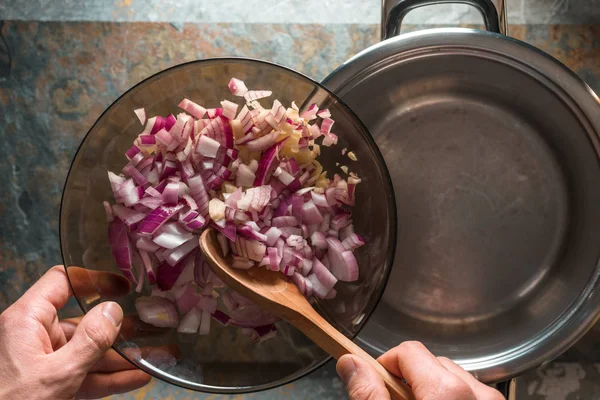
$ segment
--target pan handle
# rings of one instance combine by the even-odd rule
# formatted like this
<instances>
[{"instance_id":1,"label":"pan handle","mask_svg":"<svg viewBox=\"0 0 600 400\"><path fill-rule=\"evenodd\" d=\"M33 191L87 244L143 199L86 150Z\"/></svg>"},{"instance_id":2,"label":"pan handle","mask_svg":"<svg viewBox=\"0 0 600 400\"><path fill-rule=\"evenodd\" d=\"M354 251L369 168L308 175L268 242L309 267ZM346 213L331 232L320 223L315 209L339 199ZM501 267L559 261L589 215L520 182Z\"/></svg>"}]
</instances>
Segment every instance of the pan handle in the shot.
<instances>
[{"instance_id":1,"label":"pan handle","mask_svg":"<svg viewBox=\"0 0 600 400\"><path fill-rule=\"evenodd\" d=\"M381 34L382 40L397 36L400 32L402 21L409 12L417 8L430 5L447 4L466 4L476 8L483 16L486 28L489 31L503 34L507 34L506 8L506 4L505 0L497 0L499 4L498 10L492 0L382 0L382 11Z\"/></svg>"}]
</instances>

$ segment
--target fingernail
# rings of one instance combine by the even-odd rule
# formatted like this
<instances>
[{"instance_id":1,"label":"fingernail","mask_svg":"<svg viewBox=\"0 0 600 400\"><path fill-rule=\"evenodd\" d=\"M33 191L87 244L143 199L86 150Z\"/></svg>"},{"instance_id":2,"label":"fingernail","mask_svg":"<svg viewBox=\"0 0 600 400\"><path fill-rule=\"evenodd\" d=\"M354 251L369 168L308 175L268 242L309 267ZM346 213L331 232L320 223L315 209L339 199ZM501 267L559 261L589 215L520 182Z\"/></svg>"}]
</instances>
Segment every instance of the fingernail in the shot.
<instances>
[{"instance_id":1,"label":"fingernail","mask_svg":"<svg viewBox=\"0 0 600 400\"><path fill-rule=\"evenodd\" d=\"M121 325L123 318L123 312L121 308L117 303L113 302L106 302L103 307L102 314L103 312L104 317L108 319L115 327L119 327Z\"/></svg>"},{"instance_id":2,"label":"fingernail","mask_svg":"<svg viewBox=\"0 0 600 400\"><path fill-rule=\"evenodd\" d=\"M343 382L347 385L352 377L357 371L356 365L351 357L346 357L338 364L339 368L338 369L338 373Z\"/></svg>"}]
</instances>

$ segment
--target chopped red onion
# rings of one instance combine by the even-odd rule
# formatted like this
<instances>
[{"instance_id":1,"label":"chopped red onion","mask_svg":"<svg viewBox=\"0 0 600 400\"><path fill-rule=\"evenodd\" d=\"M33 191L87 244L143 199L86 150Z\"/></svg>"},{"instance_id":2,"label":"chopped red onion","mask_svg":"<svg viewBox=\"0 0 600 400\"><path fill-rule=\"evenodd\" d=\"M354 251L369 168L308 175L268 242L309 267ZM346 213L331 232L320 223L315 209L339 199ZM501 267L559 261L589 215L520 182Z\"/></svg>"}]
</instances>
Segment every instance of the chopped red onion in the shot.
<instances>
[{"instance_id":1,"label":"chopped red onion","mask_svg":"<svg viewBox=\"0 0 600 400\"><path fill-rule=\"evenodd\" d=\"M218 241L224 255L231 253L233 267L245 269L261 266L288 275L306 297L333 298L337 280L352 281L358 279L358 265L353 252L366 243L354 230L348 208L354 204L356 186L361 180L352 173L346 181L337 174L330 182L318 162L304 158L305 153L319 154L319 147L313 140L324 135L322 145L327 146L337 143L337 136L330 131L334 122L328 109L320 110L315 103L300 114L294 102L288 110L276 99L270 108L263 108L257 100L272 96L270 91L248 91L243 81L232 78L228 85L231 93L247 100L237 115L239 105L224 99L219 108L206 108L185 98L178 106L186 112L146 119L145 109L134 110L144 129L126 153L127 163L122 171L125 176L108 173L116 204L103 203L109 225L109 242L117 265L128 279L136 281L132 273L135 252L140 252L136 291L141 292L147 282L152 288L152 297L140 297L136 306L146 322L159 326L176 327L180 333L209 334L211 316L221 323L240 328L254 340L262 340L275 334L274 317L263 312L255 304L233 292L220 293L214 289L226 286L209 268L198 247L198 235L209 223L219 231ZM219 311L217 298L220 294L231 316ZM304 155L300 166L293 154ZM322 118L320 125L309 121Z\"/></svg>"}]
</instances>

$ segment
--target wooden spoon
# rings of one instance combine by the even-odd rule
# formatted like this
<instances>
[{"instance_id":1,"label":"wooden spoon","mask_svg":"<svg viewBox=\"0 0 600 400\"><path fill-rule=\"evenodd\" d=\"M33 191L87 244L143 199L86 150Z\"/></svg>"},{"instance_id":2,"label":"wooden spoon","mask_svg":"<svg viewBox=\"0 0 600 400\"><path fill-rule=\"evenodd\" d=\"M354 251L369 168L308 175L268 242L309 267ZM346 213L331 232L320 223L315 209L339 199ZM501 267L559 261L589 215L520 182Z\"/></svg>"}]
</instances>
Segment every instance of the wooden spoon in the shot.
<instances>
[{"instance_id":1,"label":"wooden spoon","mask_svg":"<svg viewBox=\"0 0 600 400\"><path fill-rule=\"evenodd\" d=\"M265 268L252 268L248 270L235 269L230 267L230 263L223 255L214 229L206 229L200 237L200 246L214 273L230 287L241 295L246 297L267 311L289 322L303 333L325 351L337 359L346 354L353 354L368 362L382 377L392 397L399 400L415 400L411 390L398 378L389 373L386 369L367 353L328 323L325 319L318 314L293 283L287 281L281 273L270 271Z\"/></svg>"}]
</instances>

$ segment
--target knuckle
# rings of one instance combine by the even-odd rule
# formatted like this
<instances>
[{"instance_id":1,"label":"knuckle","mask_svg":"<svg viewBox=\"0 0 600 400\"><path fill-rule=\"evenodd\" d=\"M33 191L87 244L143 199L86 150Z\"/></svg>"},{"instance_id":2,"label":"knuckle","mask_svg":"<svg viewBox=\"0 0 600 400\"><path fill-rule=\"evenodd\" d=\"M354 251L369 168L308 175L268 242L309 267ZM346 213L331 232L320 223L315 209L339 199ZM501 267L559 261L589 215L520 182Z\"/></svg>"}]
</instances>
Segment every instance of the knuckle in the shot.
<instances>
[{"instance_id":1,"label":"knuckle","mask_svg":"<svg viewBox=\"0 0 600 400\"><path fill-rule=\"evenodd\" d=\"M99 326L93 325L84 325L83 330L84 336L90 346L92 346L94 350L100 351L104 351L110 347L112 343L107 333L102 330Z\"/></svg>"},{"instance_id":2,"label":"knuckle","mask_svg":"<svg viewBox=\"0 0 600 400\"><path fill-rule=\"evenodd\" d=\"M448 357L440 356L436 358L438 359L438 361L443 364L446 363L446 364L451 363L453 364L454 362L450 359Z\"/></svg>"},{"instance_id":3,"label":"knuckle","mask_svg":"<svg viewBox=\"0 0 600 400\"><path fill-rule=\"evenodd\" d=\"M404 341L406 342L402 342L398 347L398 350L402 352L411 352L422 351L427 350L425 346L420 342L416 341Z\"/></svg>"},{"instance_id":4,"label":"knuckle","mask_svg":"<svg viewBox=\"0 0 600 400\"><path fill-rule=\"evenodd\" d=\"M460 399L469 399L474 397L474 394L469 385L459 378L457 377L452 377L448 376L450 377L445 377L441 384L440 389L440 393L452 393L453 398Z\"/></svg>"},{"instance_id":5,"label":"knuckle","mask_svg":"<svg viewBox=\"0 0 600 400\"><path fill-rule=\"evenodd\" d=\"M493 388L489 387L486 386L481 396L481 400L506 400L502 394L497 390Z\"/></svg>"},{"instance_id":6,"label":"knuckle","mask_svg":"<svg viewBox=\"0 0 600 400\"><path fill-rule=\"evenodd\" d=\"M62 274L66 274L65 269L66 268L62 265L56 265L51 268L50 268L46 274L57 274L55 273Z\"/></svg>"}]
</instances>

